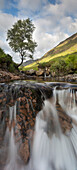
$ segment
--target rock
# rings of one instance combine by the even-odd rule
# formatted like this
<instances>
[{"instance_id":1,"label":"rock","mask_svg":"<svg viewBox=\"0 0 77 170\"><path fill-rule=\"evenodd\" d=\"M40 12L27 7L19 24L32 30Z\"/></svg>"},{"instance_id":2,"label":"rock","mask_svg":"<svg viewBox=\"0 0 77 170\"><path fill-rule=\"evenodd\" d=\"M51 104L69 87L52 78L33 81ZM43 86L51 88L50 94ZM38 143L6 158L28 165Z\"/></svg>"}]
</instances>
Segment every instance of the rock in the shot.
<instances>
[{"instance_id":1,"label":"rock","mask_svg":"<svg viewBox=\"0 0 77 170\"><path fill-rule=\"evenodd\" d=\"M3 100L1 98L0 100L0 104L2 104Z\"/></svg>"},{"instance_id":2,"label":"rock","mask_svg":"<svg viewBox=\"0 0 77 170\"><path fill-rule=\"evenodd\" d=\"M36 70L36 75L39 76L44 76L44 70L40 69L37 71Z\"/></svg>"},{"instance_id":3,"label":"rock","mask_svg":"<svg viewBox=\"0 0 77 170\"><path fill-rule=\"evenodd\" d=\"M17 122L17 127L20 131L21 127Z\"/></svg>"},{"instance_id":4,"label":"rock","mask_svg":"<svg viewBox=\"0 0 77 170\"><path fill-rule=\"evenodd\" d=\"M46 67L44 73L45 74L47 75L45 76L49 76L50 74L50 69Z\"/></svg>"},{"instance_id":5,"label":"rock","mask_svg":"<svg viewBox=\"0 0 77 170\"><path fill-rule=\"evenodd\" d=\"M58 112L60 124L62 129L63 133L67 133L66 132L71 130L72 128L72 120L64 111L61 106L57 103L56 108Z\"/></svg>"},{"instance_id":6,"label":"rock","mask_svg":"<svg viewBox=\"0 0 77 170\"><path fill-rule=\"evenodd\" d=\"M8 72L4 71L0 71L0 82L7 82L11 80L19 80L20 78L20 76L17 76L13 73Z\"/></svg>"},{"instance_id":7,"label":"rock","mask_svg":"<svg viewBox=\"0 0 77 170\"><path fill-rule=\"evenodd\" d=\"M33 99L33 103L36 103L36 99Z\"/></svg>"},{"instance_id":8,"label":"rock","mask_svg":"<svg viewBox=\"0 0 77 170\"><path fill-rule=\"evenodd\" d=\"M25 142L21 144L19 151L20 155L22 159L22 161L23 159L25 163L28 163L30 156L29 145L28 140L25 140Z\"/></svg>"},{"instance_id":9,"label":"rock","mask_svg":"<svg viewBox=\"0 0 77 170\"><path fill-rule=\"evenodd\" d=\"M35 70L31 69L27 71L26 70L26 75L31 75L29 76L35 75Z\"/></svg>"}]
</instances>

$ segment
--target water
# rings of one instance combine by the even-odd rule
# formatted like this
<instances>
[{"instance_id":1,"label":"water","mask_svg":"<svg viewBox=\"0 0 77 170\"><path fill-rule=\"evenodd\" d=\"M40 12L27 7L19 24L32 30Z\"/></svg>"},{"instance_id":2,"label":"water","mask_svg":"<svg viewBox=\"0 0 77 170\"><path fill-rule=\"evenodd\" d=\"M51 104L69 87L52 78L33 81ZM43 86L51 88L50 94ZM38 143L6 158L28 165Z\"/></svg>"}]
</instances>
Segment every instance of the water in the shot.
<instances>
[{"instance_id":1,"label":"water","mask_svg":"<svg viewBox=\"0 0 77 170\"><path fill-rule=\"evenodd\" d=\"M58 99L61 106L69 116L73 119L77 121L77 110L76 99L76 95L77 95L76 91L69 89L68 90L56 91L57 94L58 92Z\"/></svg>"},{"instance_id":2,"label":"water","mask_svg":"<svg viewBox=\"0 0 77 170\"><path fill-rule=\"evenodd\" d=\"M63 89L59 90L58 91L56 85L53 90L53 96L49 99L45 100L43 106L42 110L37 114L36 119L33 141L30 147L31 148L30 159L30 160L26 166L19 154L18 150L19 150L20 145L19 141L17 144L16 139L15 132L17 129L17 123L18 123L16 118L17 116L17 106L19 107L20 103L20 99L18 104L17 105L17 100L14 104L14 106L10 106L9 109L9 123L6 129L6 132L4 138L3 146L1 150L1 157L5 155L2 153L6 153L6 161L0 169L1 170L77 170L77 93L74 89L70 88ZM64 112L72 119L72 129L67 133L63 133L59 119L58 110L57 112L56 106L57 104L61 107ZM34 110L31 99L29 101L31 107L34 113ZM27 97L26 99L27 105L29 105ZM30 111L28 107L27 112L28 115Z\"/></svg>"},{"instance_id":3,"label":"water","mask_svg":"<svg viewBox=\"0 0 77 170\"><path fill-rule=\"evenodd\" d=\"M30 162L29 165L26 166L23 161L20 157L18 153L18 143L16 144L14 132L16 121L16 102L15 105L11 107L9 107L9 127L7 127L4 139L4 148L5 150L6 147L8 152L5 151L6 154L7 152L7 157L5 164L5 166L1 167L0 166L0 170L30 170ZM2 156L4 156L3 154Z\"/></svg>"},{"instance_id":4,"label":"water","mask_svg":"<svg viewBox=\"0 0 77 170\"><path fill-rule=\"evenodd\" d=\"M74 126L73 126L72 130L69 135L70 136L67 136L62 133L58 118L56 109L54 103L53 105L49 102L51 101L45 101L45 105L43 109L38 115L36 119L35 133L33 149L33 155L34 165L35 169L40 170L61 170L76 170L77 168L77 156L76 158L77 150L77 146L76 142L77 136L77 128L75 125L76 131L75 133ZM53 116L53 121L51 125L50 115L52 118ZM38 168L37 166L38 164Z\"/></svg>"}]
</instances>

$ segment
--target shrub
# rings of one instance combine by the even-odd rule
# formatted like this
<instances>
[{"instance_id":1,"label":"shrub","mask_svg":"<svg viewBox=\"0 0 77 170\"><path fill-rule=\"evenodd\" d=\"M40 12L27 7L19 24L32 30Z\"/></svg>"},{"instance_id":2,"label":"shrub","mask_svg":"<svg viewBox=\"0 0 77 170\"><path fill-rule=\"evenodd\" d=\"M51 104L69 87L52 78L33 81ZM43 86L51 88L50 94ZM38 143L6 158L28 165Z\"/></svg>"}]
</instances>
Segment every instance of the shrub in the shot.
<instances>
[{"instance_id":1,"label":"shrub","mask_svg":"<svg viewBox=\"0 0 77 170\"><path fill-rule=\"evenodd\" d=\"M66 66L66 62L63 60L59 59L58 61L52 64L50 69L52 74L52 72L55 72L56 76L65 75L67 71Z\"/></svg>"},{"instance_id":2,"label":"shrub","mask_svg":"<svg viewBox=\"0 0 77 170\"><path fill-rule=\"evenodd\" d=\"M49 63L43 62L45 63L39 63L38 68L45 69L46 67L50 67L52 65Z\"/></svg>"},{"instance_id":3,"label":"shrub","mask_svg":"<svg viewBox=\"0 0 77 170\"><path fill-rule=\"evenodd\" d=\"M9 66L8 71L11 72L15 72L15 68L13 63L12 62Z\"/></svg>"}]
</instances>

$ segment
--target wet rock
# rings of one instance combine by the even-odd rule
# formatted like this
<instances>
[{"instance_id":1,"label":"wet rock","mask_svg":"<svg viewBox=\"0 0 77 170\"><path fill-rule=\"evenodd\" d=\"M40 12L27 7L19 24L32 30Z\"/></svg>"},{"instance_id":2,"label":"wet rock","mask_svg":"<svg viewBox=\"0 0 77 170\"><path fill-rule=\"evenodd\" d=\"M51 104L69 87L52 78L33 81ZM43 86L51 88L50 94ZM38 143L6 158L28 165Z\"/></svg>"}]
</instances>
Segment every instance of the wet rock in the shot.
<instances>
[{"instance_id":1,"label":"wet rock","mask_svg":"<svg viewBox=\"0 0 77 170\"><path fill-rule=\"evenodd\" d=\"M61 106L57 103L56 108L58 112L60 124L62 129L63 133L67 133L66 132L71 130L72 128L72 120L64 111Z\"/></svg>"},{"instance_id":2,"label":"wet rock","mask_svg":"<svg viewBox=\"0 0 77 170\"><path fill-rule=\"evenodd\" d=\"M25 163L28 163L30 157L29 144L28 140L25 140L25 142L21 144L19 152L22 159L22 161L23 159Z\"/></svg>"},{"instance_id":3,"label":"wet rock","mask_svg":"<svg viewBox=\"0 0 77 170\"><path fill-rule=\"evenodd\" d=\"M17 126L18 130L22 129L21 128L21 127L18 123Z\"/></svg>"}]
</instances>

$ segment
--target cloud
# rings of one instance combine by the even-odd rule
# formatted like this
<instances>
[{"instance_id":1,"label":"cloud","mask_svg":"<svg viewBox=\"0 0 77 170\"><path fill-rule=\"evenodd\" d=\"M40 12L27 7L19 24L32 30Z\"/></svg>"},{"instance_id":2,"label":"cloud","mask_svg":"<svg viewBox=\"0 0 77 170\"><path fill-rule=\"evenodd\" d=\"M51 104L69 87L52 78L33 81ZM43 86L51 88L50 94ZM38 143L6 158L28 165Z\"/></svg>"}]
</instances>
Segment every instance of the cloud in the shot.
<instances>
[{"instance_id":1,"label":"cloud","mask_svg":"<svg viewBox=\"0 0 77 170\"><path fill-rule=\"evenodd\" d=\"M61 31L57 33L57 32L53 34L49 33L48 34L44 28L44 24L42 28L41 26L41 23L44 21L42 20L39 22L36 21L34 24L36 25L36 29L34 33L34 36L33 36L36 41L38 45L35 52L34 57L35 59L38 58L42 57L46 52L54 47L61 41L67 38L68 36L68 34L61 32Z\"/></svg>"},{"instance_id":2,"label":"cloud","mask_svg":"<svg viewBox=\"0 0 77 170\"><path fill-rule=\"evenodd\" d=\"M13 16L12 15L3 13L0 11L0 46L5 52L10 54L10 56L11 54L13 58L17 63L19 61L20 63L19 57L18 59L18 54L16 54L13 52L12 51L8 44L7 40L6 42L7 34L7 30L11 28L14 23L18 20L18 18Z\"/></svg>"},{"instance_id":3,"label":"cloud","mask_svg":"<svg viewBox=\"0 0 77 170\"><path fill-rule=\"evenodd\" d=\"M70 15L77 16L77 0L59 0L60 4L59 4L62 8L66 14L66 15Z\"/></svg>"},{"instance_id":4,"label":"cloud","mask_svg":"<svg viewBox=\"0 0 77 170\"><path fill-rule=\"evenodd\" d=\"M12 14L7 14L0 11L0 32L4 34L2 35L6 35L3 33L6 33L9 28L11 28L14 23L15 22L16 22L18 18L11 15Z\"/></svg>"},{"instance_id":5,"label":"cloud","mask_svg":"<svg viewBox=\"0 0 77 170\"><path fill-rule=\"evenodd\" d=\"M47 0L20 0L18 6L19 9L28 9L29 12L30 10L34 12L34 11L38 10L37 11L43 6L41 5L45 5L47 2Z\"/></svg>"},{"instance_id":6,"label":"cloud","mask_svg":"<svg viewBox=\"0 0 77 170\"><path fill-rule=\"evenodd\" d=\"M77 19L75 19L73 23L72 21L71 24L69 26L69 30L72 34L73 33L77 31Z\"/></svg>"}]
</instances>

